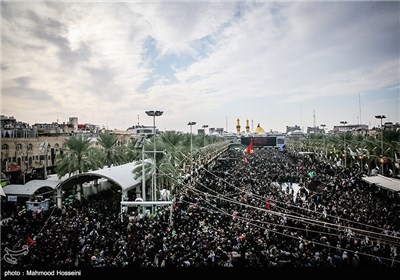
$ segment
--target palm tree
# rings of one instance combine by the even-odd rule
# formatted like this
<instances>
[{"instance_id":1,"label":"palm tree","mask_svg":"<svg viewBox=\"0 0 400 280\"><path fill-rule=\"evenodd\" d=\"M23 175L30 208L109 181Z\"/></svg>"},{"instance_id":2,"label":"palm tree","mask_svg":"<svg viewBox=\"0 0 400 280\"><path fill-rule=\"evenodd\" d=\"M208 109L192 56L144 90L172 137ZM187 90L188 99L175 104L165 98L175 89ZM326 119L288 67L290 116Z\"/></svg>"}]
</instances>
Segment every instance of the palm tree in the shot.
<instances>
[{"instance_id":1,"label":"palm tree","mask_svg":"<svg viewBox=\"0 0 400 280\"><path fill-rule=\"evenodd\" d=\"M56 160L56 171L59 178L67 174L71 175L77 172L79 174L95 168L99 168L98 154L90 147L91 143L89 139L86 139L81 136L77 136L68 138L64 143L64 151L63 155L58 156ZM81 200L81 185L78 185L77 188L78 196L78 200Z\"/></svg>"},{"instance_id":2,"label":"palm tree","mask_svg":"<svg viewBox=\"0 0 400 280\"><path fill-rule=\"evenodd\" d=\"M144 141L142 145L143 145L144 156L145 160L141 165L135 167L132 172L136 178L142 177L143 169L143 163L144 167L145 179L146 182L152 177L153 173L160 173L159 170L161 164L163 160L164 154L162 153L155 153L156 159L156 168L153 163L154 161L154 152L153 154L154 146L154 138L152 138L152 141ZM164 146L159 138L156 138L156 151L164 151ZM135 159L141 161L142 154L137 148L135 154ZM160 178L156 176L157 181L159 182Z\"/></svg>"},{"instance_id":3,"label":"palm tree","mask_svg":"<svg viewBox=\"0 0 400 280\"><path fill-rule=\"evenodd\" d=\"M156 153L156 172L157 188L158 190L164 187L175 193L178 192L176 188L179 184L180 177L185 170L185 166L191 166L206 160L226 148L229 141L222 142L223 138L219 137L205 137L207 141L203 141L203 135L199 136L193 136L193 154L190 156L190 134L185 134L173 132L166 132L156 138L156 149L159 153ZM144 162L145 174L145 180L150 179L154 171L152 162L151 162L154 156L152 152L154 148L154 142L145 142L144 150L149 152L145 153L145 158L150 159ZM132 170L136 178L143 176L142 175L142 167L141 165ZM203 147L204 143L208 146ZM141 158L139 155L136 159ZM151 141L155 141L153 137Z\"/></svg>"},{"instance_id":4,"label":"palm tree","mask_svg":"<svg viewBox=\"0 0 400 280\"><path fill-rule=\"evenodd\" d=\"M159 155L162 157L158 161L157 167L159 172L158 178L159 185L163 185L167 188L169 188L174 194L177 182L182 171L182 165L187 153L190 151L190 134L188 138L185 134L171 132L167 132L161 135L160 142L160 147L162 146L165 153Z\"/></svg>"},{"instance_id":5,"label":"palm tree","mask_svg":"<svg viewBox=\"0 0 400 280\"><path fill-rule=\"evenodd\" d=\"M102 157L101 156L103 164L109 167L112 165L119 165L125 163L123 152L121 147L117 147L118 137L117 135L108 133L104 133L99 135L98 143L103 149L101 153Z\"/></svg>"},{"instance_id":6,"label":"palm tree","mask_svg":"<svg viewBox=\"0 0 400 280\"><path fill-rule=\"evenodd\" d=\"M138 148L140 147L137 147L138 140L137 139L133 139L132 141L128 143L128 146L123 148L124 159L124 163L131 162L141 159L141 149Z\"/></svg>"},{"instance_id":7,"label":"palm tree","mask_svg":"<svg viewBox=\"0 0 400 280\"><path fill-rule=\"evenodd\" d=\"M64 151L63 155L58 155L56 162L56 171L59 178L67 174L72 174L77 172L79 174L85 172L98 166L97 162L90 148L91 144L89 139L86 139L81 136L77 136L68 138L64 143Z\"/></svg>"}]
</instances>

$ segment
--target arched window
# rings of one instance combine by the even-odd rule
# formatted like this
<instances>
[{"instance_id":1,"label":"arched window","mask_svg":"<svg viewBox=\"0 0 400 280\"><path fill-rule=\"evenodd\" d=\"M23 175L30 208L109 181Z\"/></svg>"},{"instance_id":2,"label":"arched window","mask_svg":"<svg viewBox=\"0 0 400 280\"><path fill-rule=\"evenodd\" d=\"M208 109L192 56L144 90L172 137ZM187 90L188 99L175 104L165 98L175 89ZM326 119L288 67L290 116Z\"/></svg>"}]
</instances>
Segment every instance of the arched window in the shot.
<instances>
[{"instance_id":1,"label":"arched window","mask_svg":"<svg viewBox=\"0 0 400 280\"><path fill-rule=\"evenodd\" d=\"M8 144L2 144L2 150L9 150L9 148Z\"/></svg>"},{"instance_id":2,"label":"arched window","mask_svg":"<svg viewBox=\"0 0 400 280\"><path fill-rule=\"evenodd\" d=\"M29 151L33 150L33 146L30 142L27 146L27 150L31 150Z\"/></svg>"},{"instance_id":3,"label":"arched window","mask_svg":"<svg viewBox=\"0 0 400 280\"><path fill-rule=\"evenodd\" d=\"M22 144L18 143L16 145L16 150L22 150Z\"/></svg>"}]
</instances>

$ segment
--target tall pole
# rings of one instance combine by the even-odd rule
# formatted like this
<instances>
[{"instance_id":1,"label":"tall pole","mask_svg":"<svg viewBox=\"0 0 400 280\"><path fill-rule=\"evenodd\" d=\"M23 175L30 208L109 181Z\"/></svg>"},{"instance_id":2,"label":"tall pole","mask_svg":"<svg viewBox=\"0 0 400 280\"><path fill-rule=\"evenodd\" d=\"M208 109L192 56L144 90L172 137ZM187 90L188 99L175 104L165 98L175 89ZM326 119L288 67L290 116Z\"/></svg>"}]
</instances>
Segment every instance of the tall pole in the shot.
<instances>
[{"instance_id":1,"label":"tall pole","mask_svg":"<svg viewBox=\"0 0 400 280\"><path fill-rule=\"evenodd\" d=\"M383 158L384 154L383 153L383 135L382 120L383 118L382 117L380 118L381 124L381 149L382 157L381 172L382 177L384 174L383 167L384 163Z\"/></svg>"},{"instance_id":2,"label":"tall pole","mask_svg":"<svg viewBox=\"0 0 400 280\"><path fill-rule=\"evenodd\" d=\"M204 125L202 126L204 130L203 139L203 146L205 146L205 139L206 131L205 130L208 126L209 125Z\"/></svg>"},{"instance_id":3,"label":"tall pole","mask_svg":"<svg viewBox=\"0 0 400 280\"><path fill-rule=\"evenodd\" d=\"M146 188L145 184L146 184L145 174L144 157L144 150L145 142L143 138L142 153L142 197L143 201L146 201ZM146 209L145 205L143 208L143 215L145 215Z\"/></svg>"},{"instance_id":4,"label":"tall pole","mask_svg":"<svg viewBox=\"0 0 400 280\"><path fill-rule=\"evenodd\" d=\"M383 166L384 165L383 158L384 154L383 153L383 127L382 120L387 117L384 115L378 115L374 117L380 119L381 127L380 125L381 133L381 152L382 156L381 163L381 174L384 175Z\"/></svg>"},{"instance_id":5,"label":"tall pole","mask_svg":"<svg viewBox=\"0 0 400 280\"><path fill-rule=\"evenodd\" d=\"M192 154L193 145L192 144L192 125L194 125L197 123L195 122L189 122L188 124L190 127L190 135L191 145L191 149L190 150Z\"/></svg>"},{"instance_id":6,"label":"tall pole","mask_svg":"<svg viewBox=\"0 0 400 280\"><path fill-rule=\"evenodd\" d=\"M192 125L190 125L190 134L191 138L190 136L191 142L191 154L192 152Z\"/></svg>"},{"instance_id":7,"label":"tall pole","mask_svg":"<svg viewBox=\"0 0 400 280\"><path fill-rule=\"evenodd\" d=\"M324 141L323 141L324 143L325 157L327 157L326 141L325 130L326 125L325 124L321 124L321 127L323 127L323 132L324 130L323 137Z\"/></svg>"},{"instance_id":8,"label":"tall pole","mask_svg":"<svg viewBox=\"0 0 400 280\"><path fill-rule=\"evenodd\" d=\"M154 140L153 138L154 144L154 149L153 151L154 155L153 162L154 166L152 178L152 183L151 196L152 200L156 200L156 136L155 117L157 116L161 116L163 113L163 111L148 111L144 112L149 116L152 116L153 118L153 134ZM154 209L153 207L153 211L154 213Z\"/></svg>"},{"instance_id":9,"label":"tall pole","mask_svg":"<svg viewBox=\"0 0 400 280\"><path fill-rule=\"evenodd\" d=\"M47 178L47 157L48 143L49 142L45 141L40 144L40 154L43 155L44 155L43 169L44 173L44 180L48 179Z\"/></svg>"},{"instance_id":10,"label":"tall pole","mask_svg":"<svg viewBox=\"0 0 400 280\"><path fill-rule=\"evenodd\" d=\"M346 129L344 129L344 134L343 132L344 138L343 136L344 140L344 166L346 169L347 163L347 159L346 144L345 138L346 134ZM347 122L348 121L341 121L340 123L344 125L345 127L347 123Z\"/></svg>"},{"instance_id":11,"label":"tall pole","mask_svg":"<svg viewBox=\"0 0 400 280\"><path fill-rule=\"evenodd\" d=\"M156 186L156 177L155 179L156 171L156 136L155 119L155 113L153 116L153 129L154 143L153 147L154 157L153 156L154 162L154 171L152 180L153 184L152 197L154 202L156 200L155 198L156 190L155 192Z\"/></svg>"},{"instance_id":12,"label":"tall pole","mask_svg":"<svg viewBox=\"0 0 400 280\"><path fill-rule=\"evenodd\" d=\"M44 167L44 180L48 179L47 178L47 159L48 155L47 150L48 150L47 141L46 143L45 152Z\"/></svg>"}]
</instances>

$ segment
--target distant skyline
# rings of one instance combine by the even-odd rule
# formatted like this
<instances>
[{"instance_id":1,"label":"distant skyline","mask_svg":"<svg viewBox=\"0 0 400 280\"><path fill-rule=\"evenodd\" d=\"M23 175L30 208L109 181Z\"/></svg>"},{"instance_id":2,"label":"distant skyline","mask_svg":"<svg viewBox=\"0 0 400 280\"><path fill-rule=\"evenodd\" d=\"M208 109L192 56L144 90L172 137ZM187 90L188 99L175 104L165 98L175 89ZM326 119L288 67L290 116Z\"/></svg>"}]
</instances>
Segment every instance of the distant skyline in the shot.
<instances>
[{"instance_id":1,"label":"distant skyline","mask_svg":"<svg viewBox=\"0 0 400 280\"><path fill-rule=\"evenodd\" d=\"M193 132L205 125L223 128L235 133L236 118L241 120L241 129L245 131L246 119L253 120L255 128L259 123L264 129L285 132L287 126L313 126L313 111L316 116L316 125L325 124L328 131L345 119L350 124L364 123L371 127L381 125L374 115L386 115L384 122L400 122L400 2L303 2L263 1L241 2L227 1L211 2L173 1L81 2L1 1L2 84L1 89L1 114L32 124L36 123L67 122L69 117L78 117L80 123L92 123L112 129L124 130L138 123L138 114L142 125L152 125L152 119L144 113L148 110L160 110L165 112L155 120L160 130L189 131L188 121L196 121Z\"/></svg>"}]
</instances>

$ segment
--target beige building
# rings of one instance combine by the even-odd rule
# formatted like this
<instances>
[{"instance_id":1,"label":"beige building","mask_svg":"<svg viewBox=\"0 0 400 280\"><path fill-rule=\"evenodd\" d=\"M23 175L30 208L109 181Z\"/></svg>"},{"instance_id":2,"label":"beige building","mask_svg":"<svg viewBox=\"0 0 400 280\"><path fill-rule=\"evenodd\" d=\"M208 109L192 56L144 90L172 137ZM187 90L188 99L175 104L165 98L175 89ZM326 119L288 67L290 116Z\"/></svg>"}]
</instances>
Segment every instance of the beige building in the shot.
<instances>
[{"instance_id":1,"label":"beige building","mask_svg":"<svg viewBox=\"0 0 400 280\"><path fill-rule=\"evenodd\" d=\"M23 171L25 170L29 172L33 169L42 167L46 164L50 168L55 166L56 157L60 152L60 150L67 136L61 135L52 136L29 138L1 138L1 161L2 165L1 168L2 172L6 171ZM47 143L47 148L46 150L45 143Z\"/></svg>"}]
</instances>

